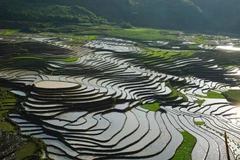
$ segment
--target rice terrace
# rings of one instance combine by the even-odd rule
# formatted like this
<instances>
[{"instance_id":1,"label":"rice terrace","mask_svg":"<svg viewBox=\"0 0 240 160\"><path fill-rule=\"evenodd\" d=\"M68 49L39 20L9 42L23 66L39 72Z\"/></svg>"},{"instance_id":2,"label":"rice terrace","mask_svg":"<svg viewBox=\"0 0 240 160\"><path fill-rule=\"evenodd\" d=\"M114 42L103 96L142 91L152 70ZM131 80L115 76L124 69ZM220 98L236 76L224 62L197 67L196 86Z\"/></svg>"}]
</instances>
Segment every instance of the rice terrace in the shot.
<instances>
[{"instance_id":1,"label":"rice terrace","mask_svg":"<svg viewBox=\"0 0 240 160\"><path fill-rule=\"evenodd\" d=\"M101 0L41 0L0 0L0 160L124 160L240 160L240 48L239 11L240 1L230 0Z\"/></svg>"},{"instance_id":2,"label":"rice terrace","mask_svg":"<svg viewBox=\"0 0 240 160\"><path fill-rule=\"evenodd\" d=\"M10 145L15 145L9 150L22 146L19 144L42 146L36 156L36 151L32 151L35 156L54 159L181 159L227 159L227 148L228 146L230 159L240 159L239 121L240 111L238 104L240 76L239 67L239 49L233 45L231 49L224 47L229 43L237 43L239 40L226 37L222 39L209 35L204 35L205 41L209 44L202 44L195 41L201 35L196 35L191 40L189 35L175 31L159 31L166 35L165 40L148 40L136 39L130 40L126 37L111 38L111 36L96 35L93 39L89 39L88 35L71 36L63 34L58 35L49 33L27 35L23 33L2 30L0 45L1 56L0 71L1 85L2 89L1 112L3 116L7 111L7 119L2 119L0 125L4 129L10 131L17 127L21 134L35 140L26 144L24 140L11 134L18 143L16 144L9 140ZM9 156L5 152L1 152L1 156ZM136 28L140 36L142 32ZM0 134L7 134L5 130ZM167 32L173 32L169 36ZM17 109L13 107L17 104Z\"/></svg>"}]
</instances>

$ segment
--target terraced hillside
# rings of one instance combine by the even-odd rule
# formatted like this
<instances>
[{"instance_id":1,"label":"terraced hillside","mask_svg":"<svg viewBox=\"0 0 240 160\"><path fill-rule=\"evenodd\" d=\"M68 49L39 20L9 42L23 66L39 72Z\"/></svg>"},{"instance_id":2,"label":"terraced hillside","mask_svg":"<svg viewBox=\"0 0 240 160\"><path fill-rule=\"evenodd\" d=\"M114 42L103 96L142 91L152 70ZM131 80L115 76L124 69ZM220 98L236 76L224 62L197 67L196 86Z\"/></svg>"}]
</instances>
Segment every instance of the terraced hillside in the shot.
<instances>
[{"instance_id":1,"label":"terraced hillside","mask_svg":"<svg viewBox=\"0 0 240 160\"><path fill-rule=\"evenodd\" d=\"M1 62L0 76L1 84L11 89L11 91L23 99L21 103L22 111L18 114L10 114L10 118L20 126L22 134L31 135L41 139L47 144L47 156L54 159L153 159L207 159L226 159L227 155L224 137L224 132L227 131L227 138L231 159L240 159L240 140L239 136L240 128L240 109L230 104L220 93L231 88L238 88L240 80L238 68L234 67L228 69L219 67L216 61L211 58L202 58L193 51L171 51L167 50L152 52L146 52L138 47L135 42L112 38L103 38L87 43L84 48L65 46L49 38L34 40L41 41L41 45L46 46L43 42L60 47L58 51L63 51L69 55L65 59L61 54L29 50L17 57L16 51L13 57L1 57ZM15 42L15 46L20 45ZM183 154L182 150L187 151Z\"/></svg>"}]
</instances>

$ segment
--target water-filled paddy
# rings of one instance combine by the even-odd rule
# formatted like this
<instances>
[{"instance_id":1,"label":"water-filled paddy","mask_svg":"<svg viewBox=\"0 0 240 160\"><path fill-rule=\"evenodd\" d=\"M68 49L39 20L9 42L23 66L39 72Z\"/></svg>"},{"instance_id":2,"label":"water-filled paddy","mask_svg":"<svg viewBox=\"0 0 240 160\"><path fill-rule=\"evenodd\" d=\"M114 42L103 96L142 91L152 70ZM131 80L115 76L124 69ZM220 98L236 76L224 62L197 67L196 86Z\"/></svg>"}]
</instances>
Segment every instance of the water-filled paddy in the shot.
<instances>
[{"instance_id":1,"label":"water-filled paddy","mask_svg":"<svg viewBox=\"0 0 240 160\"><path fill-rule=\"evenodd\" d=\"M14 64L10 58L1 64L0 77L2 82L16 94L26 96L21 102L22 111L17 114L10 114L10 118L19 125L23 134L32 135L43 140L47 146L47 154L50 158L61 159L131 159L135 158L154 159L171 159L182 145L185 136L189 134L196 139L196 143L192 147L187 155L195 159L226 159L225 143L223 136L225 130L228 136L231 160L240 157L238 146L240 139L238 135L240 127L239 108L230 104L224 97L212 97L208 95L209 91L222 92L239 85L240 77L236 75L239 71L219 67L218 63L209 58L197 57L193 54L173 54L169 56L158 56L148 53L136 46L135 42L108 38L87 43L84 48L67 49L63 46L63 50L69 57L78 56L77 61L62 61L63 55L57 52L62 48L54 48L49 54L46 49L41 55L41 59L36 60L26 59L14 59ZM32 52L27 54L33 56L38 55L34 48ZM202 125L196 124L196 120L201 120ZM149 104L157 104L157 107ZM201 103L196 103L202 99Z\"/></svg>"},{"instance_id":2,"label":"water-filled paddy","mask_svg":"<svg viewBox=\"0 0 240 160\"><path fill-rule=\"evenodd\" d=\"M43 89L57 89L72 88L78 86L78 84L65 82L53 81L42 81L38 82L34 84L35 86L35 87Z\"/></svg>"}]
</instances>

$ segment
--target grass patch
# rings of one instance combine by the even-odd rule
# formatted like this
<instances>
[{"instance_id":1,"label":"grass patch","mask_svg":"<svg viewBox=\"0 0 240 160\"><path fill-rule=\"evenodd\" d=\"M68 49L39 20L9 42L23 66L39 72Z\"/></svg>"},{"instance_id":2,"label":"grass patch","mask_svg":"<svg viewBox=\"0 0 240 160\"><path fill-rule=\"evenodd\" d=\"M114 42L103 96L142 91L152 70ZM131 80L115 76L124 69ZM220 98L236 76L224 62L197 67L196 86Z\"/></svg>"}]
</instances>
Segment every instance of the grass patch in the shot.
<instances>
[{"instance_id":1,"label":"grass patch","mask_svg":"<svg viewBox=\"0 0 240 160\"><path fill-rule=\"evenodd\" d=\"M211 91L208 91L207 96L207 97L212 98L224 98L224 96L220 93L215 92Z\"/></svg>"},{"instance_id":2,"label":"grass patch","mask_svg":"<svg viewBox=\"0 0 240 160\"><path fill-rule=\"evenodd\" d=\"M190 160L191 158L191 156L192 150L197 141L195 137L189 133L185 131L181 132L181 133L183 137L183 141L179 148L177 150L173 158L171 159L174 160Z\"/></svg>"},{"instance_id":3,"label":"grass patch","mask_svg":"<svg viewBox=\"0 0 240 160\"><path fill-rule=\"evenodd\" d=\"M148 51L147 54L152 56L153 57L157 57L162 58L166 60L175 60L183 58L189 57L193 55L194 55L195 51L183 51L179 52L169 51Z\"/></svg>"},{"instance_id":4,"label":"grass patch","mask_svg":"<svg viewBox=\"0 0 240 160\"><path fill-rule=\"evenodd\" d=\"M0 129L2 129L6 131L16 132L15 131L15 127L13 125L6 121L5 117L7 117L10 111L16 107L16 103L17 101L14 95L8 91L4 88L0 88Z\"/></svg>"},{"instance_id":5,"label":"grass patch","mask_svg":"<svg viewBox=\"0 0 240 160\"><path fill-rule=\"evenodd\" d=\"M193 45L189 45L188 48L191 49L200 49L198 45L199 44L195 44Z\"/></svg>"},{"instance_id":6,"label":"grass patch","mask_svg":"<svg viewBox=\"0 0 240 160\"><path fill-rule=\"evenodd\" d=\"M91 41L95 40L98 37L95 35L82 35L67 33L61 33L57 34L53 33L41 33L38 35L45 37L50 37L63 38L67 38L71 40L67 41L66 41L61 44L63 44L72 46L73 45L77 45L84 44Z\"/></svg>"},{"instance_id":7,"label":"grass patch","mask_svg":"<svg viewBox=\"0 0 240 160\"><path fill-rule=\"evenodd\" d=\"M2 101L3 105L5 103L9 104L7 103L12 103L10 104L15 103L17 102L16 98L13 98L12 96L8 96L3 100Z\"/></svg>"},{"instance_id":8,"label":"grass patch","mask_svg":"<svg viewBox=\"0 0 240 160\"><path fill-rule=\"evenodd\" d=\"M1 33L0 35L4 36L8 36L19 32L19 30L15 29L3 29L2 28Z\"/></svg>"},{"instance_id":9,"label":"grass patch","mask_svg":"<svg viewBox=\"0 0 240 160\"><path fill-rule=\"evenodd\" d=\"M173 98L182 97L183 99L183 101L187 102L188 100L187 96L178 91L173 87L172 86L170 82L168 82L170 81L166 82L166 86L168 86L171 90L172 91L170 95L169 94L168 98Z\"/></svg>"},{"instance_id":10,"label":"grass patch","mask_svg":"<svg viewBox=\"0 0 240 160\"><path fill-rule=\"evenodd\" d=\"M34 155L35 152L37 147L36 146L34 142L29 142L25 144L21 147L21 149L17 151L16 156L16 160L21 160L30 156Z\"/></svg>"},{"instance_id":11,"label":"grass patch","mask_svg":"<svg viewBox=\"0 0 240 160\"><path fill-rule=\"evenodd\" d=\"M69 57L71 58L61 59L54 59L54 61L58 61L67 62L76 62L78 59L78 57Z\"/></svg>"},{"instance_id":12,"label":"grass patch","mask_svg":"<svg viewBox=\"0 0 240 160\"><path fill-rule=\"evenodd\" d=\"M86 43L92 41L96 39L96 36L92 35L88 36L73 36L71 37L71 41L69 41L63 42L63 44L72 46L73 45L78 45L82 43Z\"/></svg>"},{"instance_id":13,"label":"grass patch","mask_svg":"<svg viewBox=\"0 0 240 160\"><path fill-rule=\"evenodd\" d=\"M222 94L228 101L238 105L240 104L240 90L230 90L228 91L222 93Z\"/></svg>"},{"instance_id":14,"label":"grass patch","mask_svg":"<svg viewBox=\"0 0 240 160\"><path fill-rule=\"evenodd\" d=\"M16 159L19 160L21 160L31 156L34 156L36 160L37 159L41 159L40 158L42 155L42 150L47 148L46 147L46 146L42 140L35 138L31 136L29 136L25 135L27 136L23 136L28 139L28 142L21 146L21 148L17 151L16 155Z\"/></svg>"},{"instance_id":15,"label":"grass patch","mask_svg":"<svg viewBox=\"0 0 240 160\"><path fill-rule=\"evenodd\" d=\"M219 93L212 91L208 91L207 94L207 96L197 95L199 94L195 95L202 98L224 98L224 96L220 93Z\"/></svg>"},{"instance_id":16,"label":"grass patch","mask_svg":"<svg viewBox=\"0 0 240 160\"><path fill-rule=\"evenodd\" d=\"M172 57L181 54L178 52L161 51L155 52L157 51L153 52L149 52L147 53L152 55L151 56L155 57L159 57L165 59L171 59Z\"/></svg>"},{"instance_id":17,"label":"grass patch","mask_svg":"<svg viewBox=\"0 0 240 160\"><path fill-rule=\"evenodd\" d=\"M218 35L216 37L215 35L213 39L216 40L226 40L227 39L226 36L222 36Z\"/></svg>"},{"instance_id":18,"label":"grass patch","mask_svg":"<svg viewBox=\"0 0 240 160\"><path fill-rule=\"evenodd\" d=\"M194 102L199 104L200 105L201 105L206 101L203 99L197 99L199 100L195 100Z\"/></svg>"},{"instance_id":19,"label":"grass patch","mask_svg":"<svg viewBox=\"0 0 240 160\"><path fill-rule=\"evenodd\" d=\"M195 121L194 123L199 126L202 125L204 125L206 123L202 121Z\"/></svg>"},{"instance_id":20,"label":"grass patch","mask_svg":"<svg viewBox=\"0 0 240 160\"><path fill-rule=\"evenodd\" d=\"M152 111L157 111L160 107L160 103L157 102L155 103L142 105L142 108Z\"/></svg>"},{"instance_id":21,"label":"grass patch","mask_svg":"<svg viewBox=\"0 0 240 160\"><path fill-rule=\"evenodd\" d=\"M117 26L103 25L94 25L86 27L80 26L67 26L55 28L53 28L37 29L37 32L50 32L65 33L56 36L62 36L67 38L71 38L73 35L75 39L76 36L83 36L87 35L91 36L92 35L96 36L101 35L111 37L115 37L142 41L153 40L177 40L178 35L176 31L164 30L145 28L135 28L125 29ZM69 34L70 31L73 34ZM94 37L90 37L90 41L92 38ZM69 36L71 37L65 37L67 36L65 35ZM44 35L45 33L44 34L40 34L40 35Z\"/></svg>"},{"instance_id":22,"label":"grass patch","mask_svg":"<svg viewBox=\"0 0 240 160\"><path fill-rule=\"evenodd\" d=\"M0 127L1 129L7 131L15 133L13 132L15 132L15 128L16 127L12 126L13 125L9 123L1 120L0 123Z\"/></svg>"},{"instance_id":23,"label":"grass patch","mask_svg":"<svg viewBox=\"0 0 240 160\"><path fill-rule=\"evenodd\" d=\"M15 57L12 59L32 59L37 60L50 61L54 61L69 62L74 62L78 60L78 57L63 58L44 58L33 56L18 56L20 57Z\"/></svg>"},{"instance_id":24,"label":"grass patch","mask_svg":"<svg viewBox=\"0 0 240 160\"><path fill-rule=\"evenodd\" d=\"M190 41L195 42L199 44L211 45L212 44L209 40L208 42L209 37L207 36L202 35L200 36L196 36Z\"/></svg>"},{"instance_id":25,"label":"grass patch","mask_svg":"<svg viewBox=\"0 0 240 160\"><path fill-rule=\"evenodd\" d=\"M129 29L115 28L116 29L106 30L105 33L106 35L111 36L117 37L130 39L137 40L177 40L177 38L169 34L172 34L172 31L162 30L155 29L143 28L133 28Z\"/></svg>"}]
</instances>

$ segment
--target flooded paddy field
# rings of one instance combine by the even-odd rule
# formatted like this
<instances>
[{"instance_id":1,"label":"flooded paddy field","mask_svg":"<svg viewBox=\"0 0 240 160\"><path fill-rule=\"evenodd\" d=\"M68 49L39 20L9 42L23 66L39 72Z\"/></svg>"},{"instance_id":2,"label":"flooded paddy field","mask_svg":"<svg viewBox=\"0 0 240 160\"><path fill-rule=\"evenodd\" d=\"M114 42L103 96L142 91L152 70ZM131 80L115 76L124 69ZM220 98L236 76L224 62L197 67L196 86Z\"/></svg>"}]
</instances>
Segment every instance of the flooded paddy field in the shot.
<instances>
[{"instance_id":1,"label":"flooded paddy field","mask_svg":"<svg viewBox=\"0 0 240 160\"><path fill-rule=\"evenodd\" d=\"M238 64L239 52L226 52L218 49L210 50L203 49L197 50L177 50L180 48L164 49L158 47L169 44L164 42L143 42L148 47L156 47L150 51L138 46L136 42L132 41L114 38L102 38L89 42L82 47L62 45L60 39L44 38L25 38L24 42L11 42L2 40L0 47L1 52L0 65L0 82L2 86L6 87L19 97L22 110L18 113L10 114L10 119L19 125L22 134L31 135L44 141L47 147L46 153L49 158L59 159L149 159L153 160L166 159L180 159L177 151L186 146L186 141L190 136L192 144L187 155L195 160L202 159L226 159L227 155L224 135L226 131L228 145L231 159L240 159L240 140L239 136L240 130L240 108L227 101L221 93L233 89L239 89L240 79ZM185 44L196 45L195 43L183 43Z\"/></svg>"}]
</instances>

